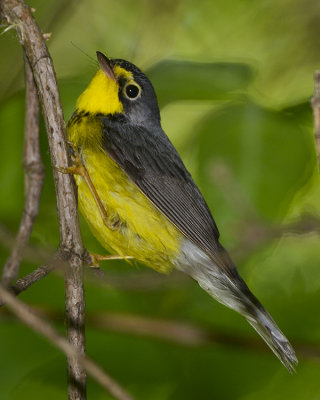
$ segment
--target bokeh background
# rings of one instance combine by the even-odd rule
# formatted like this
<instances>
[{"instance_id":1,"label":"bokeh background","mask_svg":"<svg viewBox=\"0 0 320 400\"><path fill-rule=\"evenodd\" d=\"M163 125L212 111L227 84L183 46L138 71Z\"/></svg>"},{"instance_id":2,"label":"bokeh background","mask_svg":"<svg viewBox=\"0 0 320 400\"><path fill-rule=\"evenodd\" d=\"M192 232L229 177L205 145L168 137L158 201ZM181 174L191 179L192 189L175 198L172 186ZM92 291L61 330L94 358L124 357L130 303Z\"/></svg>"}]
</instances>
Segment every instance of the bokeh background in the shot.
<instances>
[{"instance_id":1,"label":"bokeh background","mask_svg":"<svg viewBox=\"0 0 320 400\"><path fill-rule=\"evenodd\" d=\"M29 4L36 9L35 16L44 32L53 32L48 44L55 64L66 120L70 117L77 97L84 89L97 68L95 50L101 50L111 57L128 59L145 70L155 86L161 108L163 127L179 151L206 198L221 232L222 242L230 251L248 285L270 312L297 349L300 362L295 375L291 376L242 318L214 301L191 280L177 273L164 277L140 265L129 266L124 262L103 262L104 278L86 270L87 352L140 400L208 400L319 399L320 325L319 205L320 189L310 101L313 91L313 71L320 67L320 4L318 0L240 0L195 1L143 0L129 1L83 0L79 1L35 0ZM24 92L22 52L13 29L0 36L0 188L0 260L2 266L8 255L23 209L23 173L22 164L24 109ZM0 311L0 391L2 399L66 399L66 370L64 357L44 339L21 324L3 307ZM42 156L46 166L46 176L39 215L21 269L21 277L43 262L57 246L59 241L53 182L45 130L42 121L41 140ZM22 294L21 298L36 308L64 333L64 288L62 275L53 273ZM104 253L81 218L83 237L88 250ZM89 378L88 399L109 399L108 395Z\"/></svg>"}]
</instances>

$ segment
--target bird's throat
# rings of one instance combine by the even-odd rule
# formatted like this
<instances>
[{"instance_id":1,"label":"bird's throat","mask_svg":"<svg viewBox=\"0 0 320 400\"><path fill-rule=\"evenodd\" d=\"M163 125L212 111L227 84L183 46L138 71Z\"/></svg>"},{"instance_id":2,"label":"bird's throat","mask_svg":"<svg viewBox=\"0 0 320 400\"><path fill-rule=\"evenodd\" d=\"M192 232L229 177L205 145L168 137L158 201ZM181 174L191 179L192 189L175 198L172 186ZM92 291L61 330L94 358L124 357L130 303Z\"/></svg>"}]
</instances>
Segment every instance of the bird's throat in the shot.
<instances>
[{"instance_id":1,"label":"bird's throat","mask_svg":"<svg viewBox=\"0 0 320 400\"><path fill-rule=\"evenodd\" d=\"M77 101L76 106L79 112L83 111L88 112L91 114L102 114L106 115L110 114L121 113L123 110L123 106L119 99L118 90L119 92L119 86L117 81L111 79L104 74L102 70L99 70L93 78L90 83L86 90L81 94Z\"/></svg>"}]
</instances>

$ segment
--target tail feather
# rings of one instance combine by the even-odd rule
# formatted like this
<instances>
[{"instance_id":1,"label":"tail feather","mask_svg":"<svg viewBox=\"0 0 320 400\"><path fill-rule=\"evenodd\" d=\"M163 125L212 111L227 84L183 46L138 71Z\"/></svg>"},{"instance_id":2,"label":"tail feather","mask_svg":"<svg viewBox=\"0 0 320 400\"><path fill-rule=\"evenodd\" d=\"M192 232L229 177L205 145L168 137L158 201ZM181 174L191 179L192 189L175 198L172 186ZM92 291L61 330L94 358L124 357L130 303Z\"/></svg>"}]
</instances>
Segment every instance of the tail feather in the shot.
<instances>
[{"instance_id":1,"label":"tail feather","mask_svg":"<svg viewBox=\"0 0 320 400\"><path fill-rule=\"evenodd\" d=\"M288 370L291 373L295 372L295 367L298 362L294 349L279 328L267 311L265 310L262 311L255 309L255 316L245 317L251 326L253 327L283 364Z\"/></svg>"},{"instance_id":2,"label":"tail feather","mask_svg":"<svg viewBox=\"0 0 320 400\"><path fill-rule=\"evenodd\" d=\"M196 280L202 288L210 294L214 298L221 303L243 315L249 323L258 333L291 374L295 371L295 366L298 362L293 348L270 315L251 292L238 273L224 249L222 247L225 268L218 267L208 256L197 247L188 241L184 246L182 254L177 263L177 268L188 274ZM227 260L229 265L225 265Z\"/></svg>"}]
</instances>

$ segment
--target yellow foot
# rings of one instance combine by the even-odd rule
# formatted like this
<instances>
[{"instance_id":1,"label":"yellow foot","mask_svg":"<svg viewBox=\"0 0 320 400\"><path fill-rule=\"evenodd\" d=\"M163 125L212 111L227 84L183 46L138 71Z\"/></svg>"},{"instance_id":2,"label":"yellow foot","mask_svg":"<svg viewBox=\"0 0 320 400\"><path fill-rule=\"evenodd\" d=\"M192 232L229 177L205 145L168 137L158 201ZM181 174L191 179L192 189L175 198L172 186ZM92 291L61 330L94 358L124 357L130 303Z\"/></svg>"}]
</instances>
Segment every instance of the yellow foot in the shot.
<instances>
[{"instance_id":1,"label":"yellow foot","mask_svg":"<svg viewBox=\"0 0 320 400\"><path fill-rule=\"evenodd\" d=\"M85 167L82 165L84 164L73 164L72 166L64 168L65 167L54 167L56 170L64 174L72 174L81 175L83 178L85 174Z\"/></svg>"},{"instance_id":2,"label":"yellow foot","mask_svg":"<svg viewBox=\"0 0 320 400\"><path fill-rule=\"evenodd\" d=\"M109 260L129 260L135 258L130 256L112 255L102 255L91 253L89 255L88 264L90 268L96 268L100 269L99 264L100 261Z\"/></svg>"},{"instance_id":3,"label":"yellow foot","mask_svg":"<svg viewBox=\"0 0 320 400\"><path fill-rule=\"evenodd\" d=\"M72 166L66 168L62 167L54 167L56 170L62 173L67 174L75 174L80 175L85 179L88 174L88 173L82 161L81 157L77 148L72 142L68 141L67 140L67 144L72 148L72 153L71 158L72 162Z\"/></svg>"}]
</instances>

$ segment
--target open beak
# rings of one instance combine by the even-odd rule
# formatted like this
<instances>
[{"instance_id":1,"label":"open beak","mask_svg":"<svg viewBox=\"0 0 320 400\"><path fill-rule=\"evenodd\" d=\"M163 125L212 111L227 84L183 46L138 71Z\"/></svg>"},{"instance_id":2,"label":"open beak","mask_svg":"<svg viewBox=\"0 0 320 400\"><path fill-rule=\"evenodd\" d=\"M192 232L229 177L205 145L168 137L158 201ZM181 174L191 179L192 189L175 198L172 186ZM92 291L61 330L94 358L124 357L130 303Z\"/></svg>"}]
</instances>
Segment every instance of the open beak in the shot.
<instances>
[{"instance_id":1,"label":"open beak","mask_svg":"<svg viewBox=\"0 0 320 400\"><path fill-rule=\"evenodd\" d=\"M108 78L113 80L115 81L117 80L114 73L111 63L111 61L102 53L98 51L96 52L98 61L102 70Z\"/></svg>"}]
</instances>

